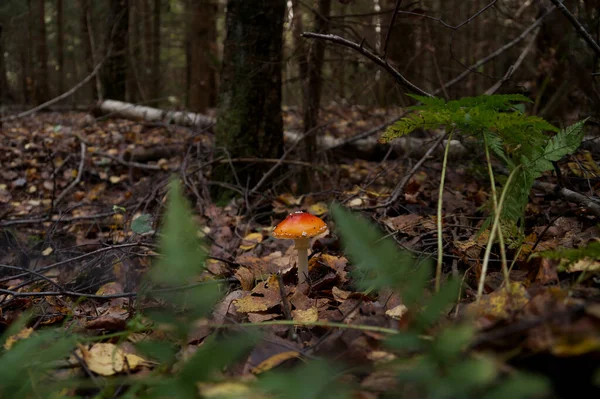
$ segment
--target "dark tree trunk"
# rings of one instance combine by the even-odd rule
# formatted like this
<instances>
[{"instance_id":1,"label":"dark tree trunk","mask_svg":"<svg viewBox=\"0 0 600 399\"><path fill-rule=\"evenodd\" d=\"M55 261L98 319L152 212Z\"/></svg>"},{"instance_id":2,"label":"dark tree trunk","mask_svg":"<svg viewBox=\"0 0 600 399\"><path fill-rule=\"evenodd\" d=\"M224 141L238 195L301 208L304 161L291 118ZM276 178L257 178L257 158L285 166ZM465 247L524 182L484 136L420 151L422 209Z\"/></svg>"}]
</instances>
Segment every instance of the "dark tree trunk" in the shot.
<instances>
[{"instance_id":1,"label":"dark tree trunk","mask_svg":"<svg viewBox=\"0 0 600 399\"><path fill-rule=\"evenodd\" d=\"M85 74L88 75L93 71L94 65L92 42L93 41L91 28L89 24L90 0L79 0L80 10L80 18L81 40L85 62ZM88 82L88 92L92 99L97 99L98 97L97 87L94 81Z\"/></svg>"},{"instance_id":2,"label":"dark tree trunk","mask_svg":"<svg viewBox=\"0 0 600 399\"><path fill-rule=\"evenodd\" d=\"M36 89L36 100L39 105L49 100L48 60L48 53L46 29L45 16L45 0L38 0L37 19L37 52L36 75L36 81L35 85Z\"/></svg>"},{"instance_id":3,"label":"dark tree trunk","mask_svg":"<svg viewBox=\"0 0 600 399\"><path fill-rule=\"evenodd\" d=\"M155 100L160 98L161 79L160 66L161 40L161 0L154 0L153 21L153 31L152 54L152 63L153 89L152 93Z\"/></svg>"},{"instance_id":4,"label":"dark tree trunk","mask_svg":"<svg viewBox=\"0 0 600 399\"><path fill-rule=\"evenodd\" d=\"M188 108L195 112L204 112L207 108L215 106L216 100L216 66L214 61L216 57L214 53L216 36L216 18L217 6L215 2L208 0L189 0L189 17L187 46L188 92Z\"/></svg>"},{"instance_id":5,"label":"dark tree trunk","mask_svg":"<svg viewBox=\"0 0 600 399\"><path fill-rule=\"evenodd\" d=\"M0 108L10 96L8 90L8 86L6 74L6 68L5 57L0 57ZM0 24L0 54L4 54L4 45L3 30L3 26L4 25Z\"/></svg>"},{"instance_id":6,"label":"dark tree trunk","mask_svg":"<svg viewBox=\"0 0 600 399\"><path fill-rule=\"evenodd\" d=\"M217 146L226 148L232 157L252 157L277 158L281 156L283 151L283 142L281 106L281 75L283 19L286 7L286 0L228 0L226 21L227 35L225 42L220 84L218 121L215 129ZM238 184L252 188L260 179L268 167L253 166L252 168L237 170ZM235 179L229 167L214 170L213 179L234 183ZM213 191L222 199L225 193L221 190Z\"/></svg>"},{"instance_id":7,"label":"dark tree trunk","mask_svg":"<svg viewBox=\"0 0 600 399\"><path fill-rule=\"evenodd\" d=\"M323 80L322 75L322 70L324 61L325 41L321 40L312 40L307 55L307 62L306 79L304 83L304 96L303 123L305 132L313 130L318 124L321 96L321 89ZM318 7L315 15L314 32L326 34L329 29L329 19L331 4L331 0L318 0ZM305 160L309 162L313 160L317 147L316 134L311 134L305 140Z\"/></svg>"},{"instance_id":8,"label":"dark tree trunk","mask_svg":"<svg viewBox=\"0 0 600 399\"><path fill-rule=\"evenodd\" d=\"M307 68L306 39L300 36L304 32L303 21L302 19L303 13L300 6L300 0L292 0L293 17L292 24L292 30L294 41L294 53L293 57L297 60L299 77L302 86L302 90L304 90L304 82L306 82L308 73Z\"/></svg>"},{"instance_id":9,"label":"dark tree trunk","mask_svg":"<svg viewBox=\"0 0 600 399\"><path fill-rule=\"evenodd\" d=\"M64 80L65 76L64 63L64 17L63 0L57 0L56 4L57 16L57 53L58 75L58 93L61 94L65 91L64 88Z\"/></svg>"},{"instance_id":10,"label":"dark tree trunk","mask_svg":"<svg viewBox=\"0 0 600 399\"><path fill-rule=\"evenodd\" d=\"M106 45L107 47L112 45L112 50L111 55L106 62L104 66L103 80L104 98L124 101L126 97L127 62L128 44L129 0L110 0L110 13Z\"/></svg>"}]
</instances>

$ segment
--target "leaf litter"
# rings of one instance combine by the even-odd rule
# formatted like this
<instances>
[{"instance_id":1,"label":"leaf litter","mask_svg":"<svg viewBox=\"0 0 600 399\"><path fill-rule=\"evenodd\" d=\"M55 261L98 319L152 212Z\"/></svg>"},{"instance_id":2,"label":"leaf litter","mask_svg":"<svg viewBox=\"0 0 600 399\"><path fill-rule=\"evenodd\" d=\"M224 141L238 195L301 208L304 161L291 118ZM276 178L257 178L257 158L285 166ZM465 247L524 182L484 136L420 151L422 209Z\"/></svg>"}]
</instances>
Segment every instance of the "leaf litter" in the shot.
<instances>
[{"instance_id":1,"label":"leaf litter","mask_svg":"<svg viewBox=\"0 0 600 399\"><path fill-rule=\"evenodd\" d=\"M91 123L85 114L43 114L4 126L11 145L2 148L0 196L0 263L16 267L2 269L0 287L11 292L0 302L2 323L12 324L22 312L37 308L35 328L64 322L64 328L95 337L126 330L134 318L131 306L144 276L155 258L156 222L164 205L169 170L177 170L186 159L178 149L210 143L213 138L178 127L160 128L115 118ZM223 384L205 384L199 388L207 398L219 391L248 393L246 383L236 382L235 377L261 374L311 356L330 356L371 367L359 380L362 389L382 393L397 386L394 376L375 367L383 363L397 361L397 355L385 350L380 332L357 329L336 329L335 323L405 330L418 316L402 302L402 292L368 292L357 288L354 264L346 258L335 232L312 242L313 253L309 263L309 286L295 284L296 259L291 244L270 239L269 229L293 210L305 210L323 218L332 226L329 205L333 199L355 209L374 207L388 198L405 167L400 159L391 159L385 164L347 157L328 167L340 176L326 189L337 189L337 194L304 194L285 192L268 199L269 217L240 216L240 203L219 207L207 201L206 192L187 190L199 226L198 237L204 237L209 257L196 282L227 281L228 293L215 306L210 318L199 322L192 345L202 346L217 325L265 324L266 338L254 347L240 371ZM574 204L550 197L534 197L527 210L531 224L520 248L509 248L513 265L510 284L495 283L493 272L486 282L486 295L478 305L473 300L488 232L479 230L482 219L472 218L488 200L484 181L473 178L464 164L447 175L448 192L444 194L446 251L452 255L445 270L448 275L457 269L463 277L462 296L453 308L446 311L441 326L468 319L479 329L472 347L518 366L522 356L552 356L558 359L597 356L600 351L600 313L598 309L598 260L591 258L551 260L540 255L541 251L584 247L598 239L597 221ZM439 176L433 171L440 161L434 160L430 169L416 173L405 187L402 208L363 210L401 247L423 257L433 256L436 241L435 212ZM121 348L108 337L102 342L76 347L69 361L102 377L156 368L156 364ZM597 163L588 152L561 166L565 176L597 176ZM6 340L5 349L37 332L28 326ZM79 175L79 150L82 143L86 145L83 179L71 190L67 188ZM175 148L171 153L153 153L156 147ZM529 371L544 370L534 362L527 365ZM52 203L64 191L64 205ZM55 290L59 295L26 295ZM280 320L290 324L267 325ZM298 123L288 115L288 124ZM334 134L344 134L341 127Z\"/></svg>"}]
</instances>

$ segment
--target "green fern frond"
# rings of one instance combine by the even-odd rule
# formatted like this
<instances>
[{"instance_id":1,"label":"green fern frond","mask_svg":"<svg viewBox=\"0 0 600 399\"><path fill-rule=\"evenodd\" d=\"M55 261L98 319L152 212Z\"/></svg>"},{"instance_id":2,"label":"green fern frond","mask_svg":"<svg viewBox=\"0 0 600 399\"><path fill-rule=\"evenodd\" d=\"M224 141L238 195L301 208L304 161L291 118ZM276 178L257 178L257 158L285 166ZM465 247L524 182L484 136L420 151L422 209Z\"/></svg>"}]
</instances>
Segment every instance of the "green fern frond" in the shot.
<instances>
[{"instance_id":1,"label":"green fern frond","mask_svg":"<svg viewBox=\"0 0 600 399\"><path fill-rule=\"evenodd\" d=\"M587 118L574 124L561 131L550 139L544 151L544 158L550 161L557 161L566 155L571 154L577 150L581 144L584 135L583 128L584 124L590 118Z\"/></svg>"},{"instance_id":2,"label":"green fern frond","mask_svg":"<svg viewBox=\"0 0 600 399\"><path fill-rule=\"evenodd\" d=\"M410 96L422 104L410 107L414 112L390 126L379 141L387 142L393 139L407 134L417 129L431 129L443 126L451 126L466 132L477 132L487 129L502 131L515 128L522 130L532 129L547 130L557 129L540 118L530 117L525 117L513 107L516 102L532 102L528 98L519 94L467 97L447 102L440 98L425 97L411 94Z\"/></svg>"},{"instance_id":3,"label":"green fern frond","mask_svg":"<svg viewBox=\"0 0 600 399\"><path fill-rule=\"evenodd\" d=\"M579 261L587 259L592 261L595 260L600 259L600 242L595 241L589 243L587 247L554 250L542 252L536 255L545 258L562 260L558 268L561 271L565 270L570 271L576 271L569 268Z\"/></svg>"}]
</instances>

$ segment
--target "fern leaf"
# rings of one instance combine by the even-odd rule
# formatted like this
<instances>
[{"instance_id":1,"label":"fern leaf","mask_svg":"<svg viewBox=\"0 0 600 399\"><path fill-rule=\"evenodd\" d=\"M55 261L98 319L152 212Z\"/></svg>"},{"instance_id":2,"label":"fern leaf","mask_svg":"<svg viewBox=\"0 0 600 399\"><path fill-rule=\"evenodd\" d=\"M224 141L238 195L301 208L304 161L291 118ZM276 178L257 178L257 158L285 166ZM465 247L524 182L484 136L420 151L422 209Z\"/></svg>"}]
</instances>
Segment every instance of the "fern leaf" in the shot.
<instances>
[{"instance_id":1,"label":"fern leaf","mask_svg":"<svg viewBox=\"0 0 600 399\"><path fill-rule=\"evenodd\" d=\"M550 139L544 150L544 158L549 161L558 161L563 157L576 151L579 147L584 136L583 127L588 118L585 119L574 124L561 131Z\"/></svg>"}]
</instances>

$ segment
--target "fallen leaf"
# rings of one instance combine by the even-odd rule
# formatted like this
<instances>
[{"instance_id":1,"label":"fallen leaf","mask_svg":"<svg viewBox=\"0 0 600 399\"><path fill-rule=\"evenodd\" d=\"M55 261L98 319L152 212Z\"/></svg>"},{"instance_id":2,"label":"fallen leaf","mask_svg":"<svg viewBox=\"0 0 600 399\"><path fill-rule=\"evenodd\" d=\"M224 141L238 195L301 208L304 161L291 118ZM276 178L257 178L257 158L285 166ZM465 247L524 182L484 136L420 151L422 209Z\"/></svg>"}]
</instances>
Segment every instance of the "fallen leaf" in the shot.
<instances>
[{"instance_id":1,"label":"fallen leaf","mask_svg":"<svg viewBox=\"0 0 600 399\"><path fill-rule=\"evenodd\" d=\"M3 345L4 349L8 350L11 349L14 344L20 340L22 340L28 338L34 332L33 328L23 328L20 332L14 335L8 337Z\"/></svg>"},{"instance_id":2,"label":"fallen leaf","mask_svg":"<svg viewBox=\"0 0 600 399\"><path fill-rule=\"evenodd\" d=\"M304 310L297 309L292 311L292 316L293 320L302 323L312 323L318 321L318 311L316 307L311 307L310 309Z\"/></svg>"},{"instance_id":3,"label":"fallen leaf","mask_svg":"<svg viewBox=\"0 0 600 399\"><path fill-rule=\"evenodd\" d=\"M133 370L142 365L146 360L136 355L123 352L120 348L113 344L109 343L98 343L87 349L81 346L76 352L79 357L84 361L89 369L95 373L104 376L110 376L126 370Z\"/></svg>"},{"instance_id":4,"label":"fallen leaf","mask_svg":"<svg viewBox=\"0 0 600 399\"><path fill-rule=\"evenodd\" d=\"M255 367L250 370L253 374L260 374L273 368L279 365L285 361L291 359L298 358L300 355L300 353L295 351L285 351L287 352L282 352L275 355L263 361Z\"/></svg>"},{"instance_id":5,"label":"fallen leaf","mask_svg":"<svg viewBox=\"0 0 600 399\"><path fill-rule=\"evenodd\" d=\"M405 305L401 304L393 308L386 311L385 314L390 317L396 320L400 320L408 311L408 309Z\"/></svg>"},{"instance_id":6,"label":"fallen leaf","mask_svg":"<svg viewBox=\"0 0 600 399\"><path fill-rule=\"evenodd\" d=\"M254 232L256 233L251 233L245 236L239 248L245 251L252 249L258 245L258 243L262 242L263 238L263 237L262 233L258 233Z\"/></svg>"}]
</instances>

